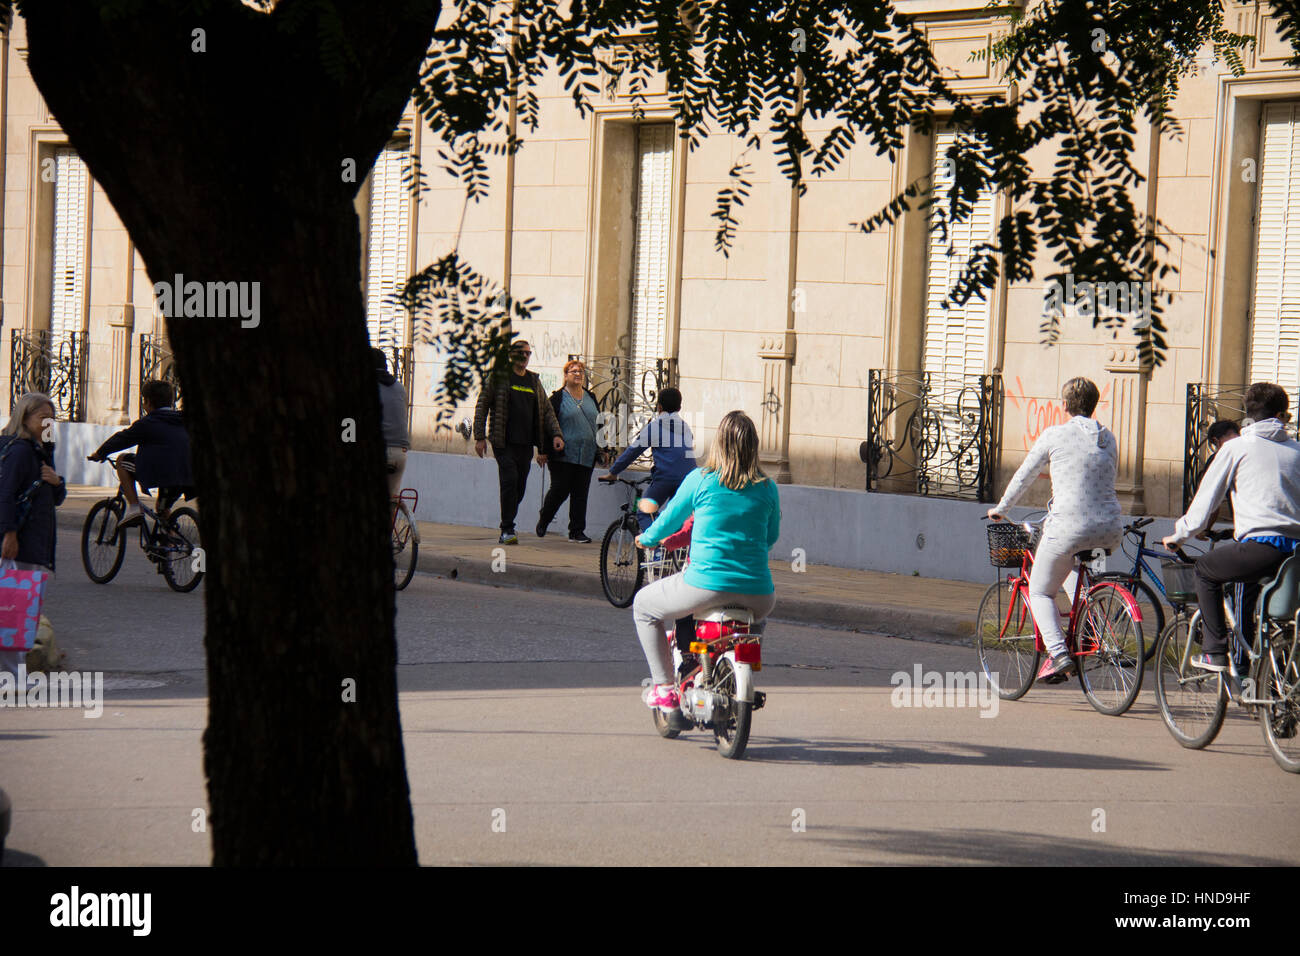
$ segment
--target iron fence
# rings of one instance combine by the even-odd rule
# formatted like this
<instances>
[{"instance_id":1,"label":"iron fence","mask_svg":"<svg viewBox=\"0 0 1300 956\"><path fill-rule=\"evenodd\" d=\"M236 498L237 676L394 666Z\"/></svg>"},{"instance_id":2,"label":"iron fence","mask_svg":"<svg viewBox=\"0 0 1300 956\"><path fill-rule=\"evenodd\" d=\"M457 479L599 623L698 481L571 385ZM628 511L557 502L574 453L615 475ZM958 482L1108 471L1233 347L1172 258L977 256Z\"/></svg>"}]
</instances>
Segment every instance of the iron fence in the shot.
<instances>
[{"instance_id":1,"label":"iron fence","mask_svg":"<svg viewBox=\"0 0 1300 956\"><path fill-rule=\"evenodd\" d=\"M1244 395L1249 386L1245 384L1188 383L1186 398L1183 486L1183 513L1187 510L1209 465L1212 456L1208 440L1208 430L1215 421L1223 419L1239 421L1244 417ZM1292 410L1296 408L1296 395L1289 395ZM1295 425L1291 424L1288 430L1295 434Z\"/></svg>"},{"instance_id":2,"label":"iron fence","mask_svg":"<svg viewBox=\"0 0 1300 956\"><path fill-rule=\"evenodd\" d=\"M992 501L1000 447L1003 406L1003 389L1000 375L945 376L930 372L873 370L869 371L867 440L861 444L860 455L867 466L866 489L872 491L893 490L930 496Z\"/></svg>"},{"instance_id":3,"label":"iron fence","mask_svg":"<svg viewBox=\"0 0 1300 956\"><path fill-rule=\"evenodd\" d=\"M11 407L22 394L33 391L47 394L55 402L57 420L76 422L85 421L85 389L87 377L87 350L88 336L86 332L65 332L56 334L46 330L13 329L11 335Z\"/></svg>"},{"instance_id":4,"label":"iron fence","mask_svg":"<svg viewBox=\"0 0 1300 956\"><path fill-rule=\"evenodd\" d=\"M658 395L662 389L677 386L678 378L677 360L673 358L657 358L651 363L634 361L620 355L587 358L571 353L568 360L583 360L587 369L587 386L597 398L597 407L610 427L603 428L610 448L617 454L623 450L642 425L654 416Z\"/></svg>"}]
</instances>

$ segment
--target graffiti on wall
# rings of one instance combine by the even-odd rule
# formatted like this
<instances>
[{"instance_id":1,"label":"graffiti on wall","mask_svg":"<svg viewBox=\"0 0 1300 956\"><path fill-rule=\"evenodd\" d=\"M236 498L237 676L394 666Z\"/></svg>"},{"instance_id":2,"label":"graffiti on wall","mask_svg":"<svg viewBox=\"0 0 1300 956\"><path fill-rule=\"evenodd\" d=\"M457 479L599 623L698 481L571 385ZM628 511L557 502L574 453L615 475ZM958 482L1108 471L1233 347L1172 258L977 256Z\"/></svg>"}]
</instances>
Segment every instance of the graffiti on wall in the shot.
<instances>
[{"instance_id":1,"label":"graffiti on wall","mask_svg":"<svg viewBox=\"0 0 1300 956\"><path fill-rule=\"evenodd\" d=\"M1061 398L1029 397L1021 380L1017 375L1014 388L1007 388L1006 397L1015 407L1024 412L1024 422L1022 432L1022 448L1027 452L1046 428L1067 422L1070 417ZM1109 382L1101 388L1100 398L1095 415L1100 421L1102 410L1108 406Z\"/></svg>"}]
</instances>

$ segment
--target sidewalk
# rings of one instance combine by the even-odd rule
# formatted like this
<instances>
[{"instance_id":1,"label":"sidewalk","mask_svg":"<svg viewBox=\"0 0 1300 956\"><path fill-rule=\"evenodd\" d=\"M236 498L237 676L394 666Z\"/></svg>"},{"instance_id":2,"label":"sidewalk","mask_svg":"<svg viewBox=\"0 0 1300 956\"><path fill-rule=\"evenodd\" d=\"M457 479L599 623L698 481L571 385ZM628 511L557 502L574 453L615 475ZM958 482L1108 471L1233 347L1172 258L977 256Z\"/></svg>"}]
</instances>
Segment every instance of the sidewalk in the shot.
<instances>
[{"instance_id":1,"label":"sidewalk","mask_svg":"<svg viewBox=\"0 0 1300 956\"><path fill-rule=\"evenodd\" d=\"M770 563L778 600L773 619L799 624L827 626L900 637L966 644L970 639L980 598L996 577L991 566L988 583L978 584L808 564L803 571L794 572L790 562L774 560ZM420 521L419 572L487 585L543 589L603 598L599 574L600 539L605 529L587 529L594 541L586 546L568 542L566 529L553 525L546 538L538 539L530 528L520 531L518 546L497 545L499 530ZM112 493L112 489L72 484L61 510L63 530L77 529L94 501Z\"/></svg>"}]
</instances>

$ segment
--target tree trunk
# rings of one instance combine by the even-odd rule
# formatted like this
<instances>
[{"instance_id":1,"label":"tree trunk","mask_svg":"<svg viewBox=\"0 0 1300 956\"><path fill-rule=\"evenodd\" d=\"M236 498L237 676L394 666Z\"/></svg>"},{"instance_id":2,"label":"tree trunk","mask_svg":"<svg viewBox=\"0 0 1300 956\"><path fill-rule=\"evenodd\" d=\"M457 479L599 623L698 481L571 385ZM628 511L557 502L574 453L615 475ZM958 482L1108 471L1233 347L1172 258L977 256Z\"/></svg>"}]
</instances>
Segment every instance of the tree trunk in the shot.
<instances>
[{"instance_id":1,"label":"tree trunk","mask_svg":"<svg viewBox=\"0 0 1300 956\"><path fill-rule=\"evenodd\" d=\"M370 362L359 274L360 242L352 198L404 109L437 17L438 3L399 4L404 14L379 23L363 4L337 3L354 52L344 81L323 66L318 30L278 28L297 4L282 0L272 18L229 0L199 17L167 2L143 2L129 17L100 22L95 5L81 0L43 0L26 11L30 69L48 103L127 227L154 282L236 282L260 297L258 318L172 315L167 324L183 389L202 515L210 721L204 739L215 864L413 864L416 856L397 705L392 564L376 377ZM343 176L346 159L356 162L356 178ZM196 51L196 29L203 29L203 52Z\"/></svg>"}]
</instances>

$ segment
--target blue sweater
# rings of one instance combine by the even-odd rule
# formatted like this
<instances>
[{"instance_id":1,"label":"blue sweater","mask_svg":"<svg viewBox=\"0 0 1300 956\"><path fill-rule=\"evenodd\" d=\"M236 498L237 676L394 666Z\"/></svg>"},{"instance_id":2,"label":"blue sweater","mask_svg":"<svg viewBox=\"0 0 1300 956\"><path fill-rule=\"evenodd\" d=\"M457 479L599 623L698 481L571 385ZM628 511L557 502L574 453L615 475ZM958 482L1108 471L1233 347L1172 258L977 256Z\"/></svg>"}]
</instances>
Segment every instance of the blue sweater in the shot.
<instances>
[{"instance_id":1,"label":"blue sweater","mask_svg":"<svg viewBox=\"0 0 1300 956\"><path fill-rule=\"evenodd\" d=\"M728 489L721 484L716 473L697 468L689 474L657 519L641 537L644 545L652 547L679 530L692 512L696 519L691 533L690 562L685 571L685 583L702 589L747 594L772 594L774 589L768 562L768 552L779 536L780 518L779 494L775 482L766 479L739 490Z\"/></svg>"},{"instance_id":2,"label":"blue sweater","mask_svg":"<svg viewBox=\"0 0 1300 956\"><path fill-rule=\"evenodd\" d=\"M643 427L626 450L619 456L610 469L610 475L617 475L627 468L648 449L652 450L653 456L652 479L664 478L682 480L696 465L693 436L689 427L678 413L665 413L661 412Z\"/></svg>"}]
</instances>

